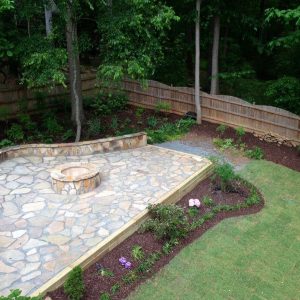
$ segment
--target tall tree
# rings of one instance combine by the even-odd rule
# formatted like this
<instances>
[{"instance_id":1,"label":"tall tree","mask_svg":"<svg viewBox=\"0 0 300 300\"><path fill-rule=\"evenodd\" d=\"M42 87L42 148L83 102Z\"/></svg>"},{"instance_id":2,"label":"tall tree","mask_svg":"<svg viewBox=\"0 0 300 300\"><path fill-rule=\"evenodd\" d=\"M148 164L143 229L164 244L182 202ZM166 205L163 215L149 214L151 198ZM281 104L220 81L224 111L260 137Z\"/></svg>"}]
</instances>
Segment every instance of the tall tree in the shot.
<instances>
[{"instance_id":1,"label":"tall tree","mask_svg":"<svg viewBox=\"0 0 300 300\"><path fill-rule=\"evenodd\" d=\"M210 94L218 94L219 92L219 80L218 76L219 70L219 53L220 33L220 15L219 17L218 15L214 17L214 31L213 38L212 59L212 64L211 83L211 87Z\"/></svg>"},{"instance_id":2,"label":"tall tree","mask_svg":"<svg viewBox=\"0 0 300 300\"><path fill-rule=\"evenodd\" d=\"M83 107L82 98L82 91L80 69L79 53L77 31L77 25L76 14L74 11L73 0L69 0L67 3L66 28L66 36L67 46L69 73L69 82L71 99L72 109L72 119L76 124L77 128L76 133L76 137L75 142L78 142L80 140L81 134L82 123L84 119Z\"/></svg>"},{"instance_id":3,"label":"tall tree","mask_svg":"<svg viewBox=\"0 0 300 300\"><path fill-rule=\"evenodd\" d=\"M203 0L196 0L196 11L195 32L195 100L197 119L197 124L201 124L202 120L201 119L201 106L200 85L200 13L201 1Z\"/></svg>"}]
</instances>

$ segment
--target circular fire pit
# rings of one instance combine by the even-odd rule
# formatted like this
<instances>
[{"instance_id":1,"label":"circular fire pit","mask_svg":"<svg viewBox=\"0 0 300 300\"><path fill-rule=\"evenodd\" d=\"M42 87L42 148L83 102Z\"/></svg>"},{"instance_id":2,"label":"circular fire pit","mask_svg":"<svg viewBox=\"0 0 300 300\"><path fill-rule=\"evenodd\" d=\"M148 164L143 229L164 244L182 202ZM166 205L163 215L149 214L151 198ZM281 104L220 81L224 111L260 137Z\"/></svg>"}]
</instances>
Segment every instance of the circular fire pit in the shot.
<instances>
[{"instance_id":1,"label":"circular fire pit","mask_svg":"<svg viewBox=\"0 0 300 300\"><path fill-rule=\"evenodd\" d=\"M96 166L92 164L86 163L70 163L56 167L56 169L51 172L52 182L53 188L57 193L64 194L81 194L89 192L96 188L100 183L100 177L99 172Z\"/></svg>"}]
</instances>

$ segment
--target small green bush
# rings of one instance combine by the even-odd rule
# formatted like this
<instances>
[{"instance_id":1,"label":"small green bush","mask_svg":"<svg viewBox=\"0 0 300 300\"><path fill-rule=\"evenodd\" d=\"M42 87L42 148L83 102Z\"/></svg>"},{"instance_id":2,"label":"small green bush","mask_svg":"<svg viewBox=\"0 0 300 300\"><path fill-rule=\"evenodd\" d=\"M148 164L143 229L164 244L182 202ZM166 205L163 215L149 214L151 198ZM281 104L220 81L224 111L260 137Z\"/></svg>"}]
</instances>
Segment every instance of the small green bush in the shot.
<instances>
[{"instance_id":1,"label":"small green bush","mask_svg":"<svg viewBox=\"0 0 300 300\"><path fill-rule=\"evenodd\" d=\"M87 122L88 127L87 131L90 136L94 136L98 135L98 134L103 132L104 129L99 118L96 117L91 119Z\"/></svg>"},{"instance_id":2,"label":"small green bush","mask_svg":"<svg viewBox=\"0 0 300 300\"><path fill-rule=\"evenodd\" d=\"M258 147L254 147L253 149L249 149L245 151L245 153L248 158L260 160L261 159L263 159L264 155L264 153L262 149Z\"/></svg>"},{"instance_id":3,"label":"small green bush","mask_svg":"<svg viewBox=\"0 0 300 300\"><path fill-rule=\"evenodd\" d=\"M114 94L110 93L106 93L100 92L97 97L95 97L90 105L96 113L102 115L106 115L123 110L126 106L128 102L128 98L125 94L121 93L116 93Z\"/></svg>"},{"instance_id":4,"label":"small green bush","mask_svg":"<svg viewBox=\"0 0 300 300\"><path fill-rule=\"evenodd\" d=\"M111 298L109 294L110 293L104 292L106 293L103 293L100 295L99 300L111 300Z\"/></svg>"},{"instance_id":5,"label":"small green bush","mask_svg":"<svg viewBox=\"0 0 300 300\"><path fill-rule=\"evenodd\" d=\"M39 297L34 297L24 296L22 295L22 291L18 289L14 289L16 290L11 290L9 295L7 296L0 296L0 300L42 300L42 297L38 296Z\"/></svg>"},{"instance_id":6,"label":"small green bush","mask_svg":"<svg viewBox=\"0 0 300 300\"><path fill-rule=\"evenodd\" d=\"M109 269L101 268L98 272L98 274L102 276L103 277L114 277L114 273L110 270Z\"/></svg>"},{"instance_id":7,"label":"small green bush","mask_svg":"<svg viewBox=\"0 0 300 300\"><path fill-rule=\"evenodd\" d=\"M69 140L70 139L75 137L75 134L73 130L71 129L67 129L69 130L66 130L62 136L62 140L65 141Z\"/></svg>"},{"instance_id":8,"label":"small green bush","mask_svg":"<svg viewBox=\"0 0 300 300\"><path fill-rule=\"evenodd\" d=\"M155 205L148 205L149 212L151 219L146 221L141 228L142 231L148 231L153 232L158 239L162 239L171 240L184 238L187 234L189 230L189 224L186 216L183 209L176 205L166 205L159 204Z\"/></svg>"},{"instance_id":9,"label":"small green bush","mask_svg":"<svg viewBox=\"0 0 300 300\"><path fill-rule=\"evenodd\" d=\"M138 279L137 273L136 272L131 270L132 271L130 271L122 277L122 281L126 284L129 284L127 285L131 284Z\"/></svg>"},{"instance_id":10,"label":"small green bush","mask_svg":"<svg viewBox=\"0 0 300 300\"><path fill-rule=\"evenodd\" d=\"M237 140L238 144L241 144L242 140L242 138L245 134L245 129L243 127L239 127L235 129L235 133L237 137Z\"/></svg>"},{"instance_id":11,"label":"small green bush","mask_svg":"<svg viewBox=\"0 0 300 300\"><path fill-rule=\"evenodd\" d=\"M131 256L132 256L134 260L139 261L143 259L144 257L144 252L141 246L138 245L134 245L131 251Z\"/></svg>"},{"instance_id":12,"label":"small green bush","mask_svg":"<svg viewBox=\"0 0 300 300\"><path fill-rule=\"evenodd\" d=\"M44 126L48 134L52 135L56 135L61 133L63 131L63 127L59 124L55 116L49 116L45 118L43 122L43 126Z\"/></svg>"},{"instance_id":13,"label":"small green bush","mask_svg":"<svg viewBox=\"0 0 300 300\"><path fill-rule=\"evenodd\" d=\"M251 193L251 194L245 201L245 203L249 206L255 205L259 203L260 203L260 198L258 194L254 189Z\"/></svg>"},{"instance_id":14,"label":"small green bush","mask_svg":"<svg viewBox=\"0 0 300 300\"><path fill-rule=\"evenodd\" d=\"M158 122L157 118L154 116L150 116L147 120L147 125L151 128L155 128L157 126Z\"/></svg>"},{"instance_id":15,"label":"small green bush","mask_svg":"<svg viewBox=\"0 0 300 300\"><path fill-rule=\"evenodd\" d=\"M6 147L13 146L14 144L13 142L7 139L4 139L0 141L0 149Z\"/></svg>"},{"instance_id":16,"label":"small green bush","mask_svg":"<svg viewBox=\"0 0 300 300\"><path fill-rule=\"evenodd\" d=\"M120 287L121 289L120 284L117 283L115 284L111 287L111 292L113 295L117 293L120 289Z\"/></svg>"},{"instance_id":17,"label":"small green bush","mask_svg":"<svg viewBox=\"0 0 300 300\"><path fill-rule=\"evenodd\" d=\"M233 139L230 138L228 139L214 138L213 141L214 145L222 151L232 148L236 148L235 147L233 140Z\"/></svg>"},{"instance_id":18,"label":"small green bush","mask_svg":"<svg viewBox=\"0 0 300 300\"><path fill-rule=\"evenodd\" d=\"M152 253L145 259L143 261L137 268L137 272L142 274L150 271L153 266L155 263L155 262L159 260L161 256L161 253L159 252L155 252L153 253Z\"/></svg>"},{"instance_id":19,"label":"small green bush","mask_svg":"<svg viewBox=\"0 0 300 300\"><path fill-rule=\"evenodd\" d=\"M190 207L188 210L188 212L189 216L193 218L197 216L199 213L199 209L196 207Z\"/></svg>"},{"instance_id":20,"label":"small green bush","mask_svg":"<svg viewBox=\"0 0 300 300\"><path fill-rule=\"evenodd\" d=\"M111 120L111 124L110 126L115 132L118 128L119 124L117 116L113 116Z\"/></svg>"},{"instance_id":21,"label":"small green bush","mask_svg":"<svg viewBox=\"0 0 300 300\"><path fill-rule=\"evenodd\" d=\"M140 119L142 116L145 110L143 109L145 108L139 107L138 107L135 112L135 115L137 119Z\"/></svg>"},{"instance_id":22,"label":"small green bush","mask_svg":"<svg viewBox=\"0 0 300 300\"><path fill-rule=\"evenodd\" d=\"M233 181L237 178L236 177L233 167L233 166L228 163L217 163L214 168L214 173L212 177L213 181L215 181L215 183L219 183L220 185L221 190L224 192L228 191L232 186Z\"/></svg>"},{"instance_id":23,"label":"small green bush","mask_svg":"<svg viewBox=\"0 0 300 300\"><path fill-rule=\"evenodd\" d=\"M206 206L211 207L215 205L213 201L210 197L206 196L204 196L202 200L203 204Z\"/></svg>"},{"instance_id":24,"label":"small green bush","mask_svg":"<svg viewBox=\"0 0 300 300\"><path fill-rule=\"evenodd\" d=\"M14 123L13 123L10 128L6 131L6 134L9 140L13 141L14 143L21 142L24 140L24 134L22 126L18 124Z\"/></svg>"},{"instance_id":25,"label":"small green bush","mask_svg":"<svg viewBox=\"0 0 300 300\"><path fill-rule=\"evenodd\" d=\"M158 113L165 112L169 112L171 109L171 104L167 102L162 101L158 101L155 106L155 111Z\"/></svg>"},{"instance_id":26,"label":"small green bush","mask_svg":"<svg viewBox=\"0 0 300 300\"><path fill-rule=\"evenodd\" d=\"M222 124L220 124L216 129L217 132L220 133L221 136L223 136L228 127L226 125Z\"/></svg>"},{"instance_id":27,"label":"small green bush","mask_svg":"<svg viewBox=\"0 0 300 300\"><path fill-rule=\"evenodd\" d=\"M77 266L70 272L66 281L64 285L64 291L68 296L70 300L79 300L83 298L85 289L83 279L83 272L80 266Z\"/></svg>"}]
</instances>

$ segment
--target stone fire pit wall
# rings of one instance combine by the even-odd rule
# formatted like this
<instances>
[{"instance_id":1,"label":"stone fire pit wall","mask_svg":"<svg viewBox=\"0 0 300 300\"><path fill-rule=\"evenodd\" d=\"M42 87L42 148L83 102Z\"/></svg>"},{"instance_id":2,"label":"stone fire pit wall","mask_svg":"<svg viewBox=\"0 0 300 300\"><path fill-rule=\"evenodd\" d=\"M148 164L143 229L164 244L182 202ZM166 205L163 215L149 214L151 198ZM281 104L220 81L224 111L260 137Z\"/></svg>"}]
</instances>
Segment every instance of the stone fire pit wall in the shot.
<instances>
[{"instance_id":1,"label":"stone fire pit wall","mask_svg":"<svg viewBox=\"0 0 300 300\"><path fill-rule=\"evenodd\" d=\"M5 161L4 160L18 157L35 156L43 157L44 156L72 156L89 155L114 151L124 150L141 147L147 145L147 137L146 133L143 132L139 133L127 135L118 137L114 137L90 141L74 143L50 144L35 144L23 145L5 148L0 150L0 162Z\"/></svg>"}]
</instances>

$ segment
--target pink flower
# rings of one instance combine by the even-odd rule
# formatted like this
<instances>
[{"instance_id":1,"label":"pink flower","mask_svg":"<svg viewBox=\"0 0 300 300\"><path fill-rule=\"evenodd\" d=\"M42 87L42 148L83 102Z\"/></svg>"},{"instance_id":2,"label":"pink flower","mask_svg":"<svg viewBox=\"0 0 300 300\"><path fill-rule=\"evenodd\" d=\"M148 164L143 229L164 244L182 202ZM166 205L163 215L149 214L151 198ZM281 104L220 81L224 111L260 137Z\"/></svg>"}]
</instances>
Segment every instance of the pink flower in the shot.
<instances>
[{"instance_id":1,"label":"pink flower","mask_svg":"<svg viewBox=\"0 0 300 300\"><path fill-rule=\"evenodd\" d=\"M192 207L197 206L195 207L200 208L201 204L200 200L198 199L190 199L189 202L189 207Z\"/></svg>"}]
</instances>

